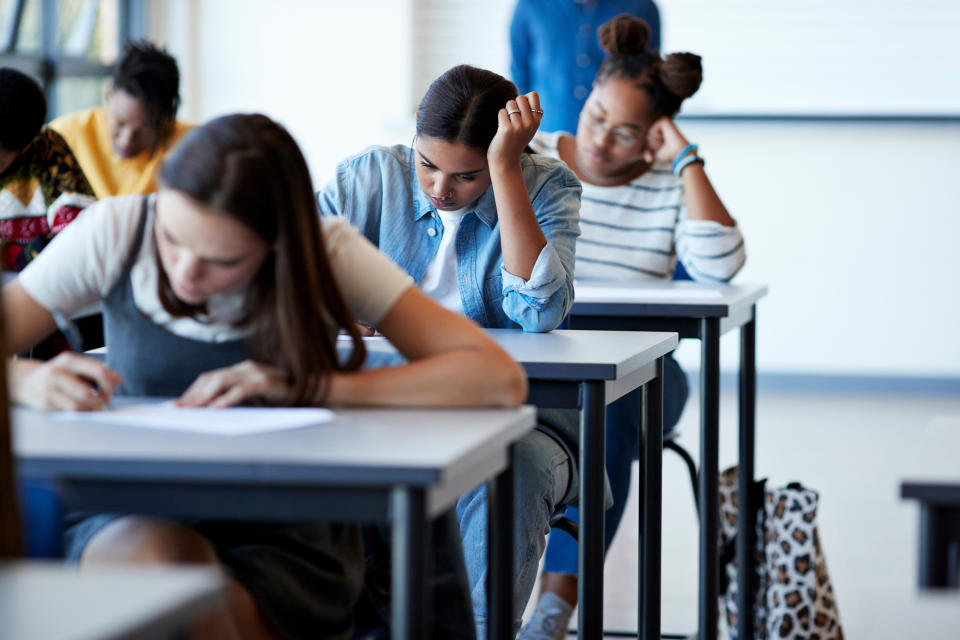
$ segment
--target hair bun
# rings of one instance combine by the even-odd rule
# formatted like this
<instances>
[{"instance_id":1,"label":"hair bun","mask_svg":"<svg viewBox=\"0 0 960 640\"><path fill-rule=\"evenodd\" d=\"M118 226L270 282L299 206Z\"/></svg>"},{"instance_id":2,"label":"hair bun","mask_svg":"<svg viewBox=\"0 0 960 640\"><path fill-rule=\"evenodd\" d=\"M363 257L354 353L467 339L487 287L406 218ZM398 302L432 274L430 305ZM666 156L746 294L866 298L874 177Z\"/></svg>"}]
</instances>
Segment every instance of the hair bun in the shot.
<instances>
[{"instance_id":1,"label":"hair bun","mask_svg":"<svg viewBox=\"0 0 960 640\"><path fill-rule=\"evenodd\" d=\"M702 82L702 72L701 57L691 53L672 53L665 57L659 68L659 77L664 86L673 94L682 99L689 98L698 90Z\"/></svg>"},{"instance_id":2,"label":"hair bun","mask_svg":"<svg viewBox=\"0 0 960 640\"><path fill-rule=\"evenodd\" d=\"M651 38L651 30L646 21L626 13L622 13L608 21L599 27L598 32L599 41L603 50L612 56L629 56L647 52Z\"/></svg>"}]
</instances>

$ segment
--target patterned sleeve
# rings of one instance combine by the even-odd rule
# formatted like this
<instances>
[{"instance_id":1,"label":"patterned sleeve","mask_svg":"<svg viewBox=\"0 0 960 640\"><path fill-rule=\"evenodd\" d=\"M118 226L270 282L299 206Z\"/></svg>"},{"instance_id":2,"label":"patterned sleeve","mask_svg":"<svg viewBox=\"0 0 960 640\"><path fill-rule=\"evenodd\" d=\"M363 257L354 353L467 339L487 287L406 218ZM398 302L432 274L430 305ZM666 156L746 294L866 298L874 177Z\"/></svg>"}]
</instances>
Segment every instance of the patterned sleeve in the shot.
<instances>
[{"instance_id":1,"label":"patterned sleeve","mask_svg":"<svg viewBox=\"0 0 960 640\"><path fill-rule=\"evenodd\" d=\"M77 217L80 211L95 201L93 190L73 153L61 135L52 129L46 127L40 135L44 150L45 163L44 170L44 187L46 200L49 204L47 210L47 219L52 235L58 233Z\"/></svg>"}]
</instances>

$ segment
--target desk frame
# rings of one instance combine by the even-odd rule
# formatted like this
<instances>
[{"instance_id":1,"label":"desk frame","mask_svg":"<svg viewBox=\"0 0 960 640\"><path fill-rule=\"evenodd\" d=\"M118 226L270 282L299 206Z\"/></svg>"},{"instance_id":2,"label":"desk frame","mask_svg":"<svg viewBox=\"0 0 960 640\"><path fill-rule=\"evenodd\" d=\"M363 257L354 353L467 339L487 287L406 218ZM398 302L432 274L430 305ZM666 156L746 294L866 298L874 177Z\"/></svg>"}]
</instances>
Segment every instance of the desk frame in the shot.
<instances>
[{"instance_id":1,"label":"desk frame","mask_svg":"<svg viewBox=\"0 0 960 640\"><path fill-rule=\"evenodd\" d=\"M901 497L918 501L920 506L918 564L918 587L922 589L939 588L957 589L960 584L960 508L960 486L945 483L906 481L901 484Z\"/></svg>"},{"instance_id":2,"label":"desk frame","mask_svg":"<svg viewBox=\"0 0 960 640\"><path fill-rule=\"evenodd\" d=\"M698 637L704 640L717 639L719 585L718 458L719 443L720 335L736 328L740 330L739 411L739 487L752 487L755 475L756 337L756 302L719 317L715 309L711 311L712 317L697 317L670 315L629 316L622 310L617 314L591 312L597 305L590 303L575 304L568 326L573 329L656 331L676 331L681 338L693 338L701 341L700 397L701 401L700 430L699 510L699 570ZM749 491L741 491L737 541L739 612L752 612L754 606L753 551L756 541L753 517L760 505L754 504ZM751 615L739 615L738 627L741 638L752 638ZM669 314L671 304L649 305ZM603 306L622 305L627 308L631 303L610 303ZM693 313L684 309L681 313Z\"/></svg>"},{"instance_id":3,"label":"desk frame","mask_svg":"<svg viewBox=\"0 0 960 640\"><path fill-rule=\"evenodd\" d=\"M641 570L638 583L638 628L642 639L649 640L660 639L661 580L662 449L663 356L620 380L538 378L538 370L529 368L530 388L528 403L541 407L580 410L579 508L580 512L578 555L579 580L578 585L578 629L580 638L599 638L603 636L604 520L605 418L606 406L634 389L643 388L644 407L643 424L638 453L645 482L645 493L639 516Z\"/></svg>"},{"instance_id":4,"label":"desk frame","mask_svg":"<svg viewBox=\"0 0 960 640\"><path fill-rule=\"evenodd\" d=\"M391 479L378 481L375 470L331 465L299 465L178 461L144 463L134 459L71 459L23 457L18 460L20 474L53 478L61 488L64 500L71 510L129 512L176 518L228 519L285 522L336 521L388 522L392 527L392 638L418 640L427 637L429 615L424 597L428 558L425 546L430 522L454 506L459 495L485 480L490 488L490 539L502 542L488 548L489 638L513 638L513 560L512 553L514 440L454 476L422 469L384 471Z\"/></svg>"}]
</instances>

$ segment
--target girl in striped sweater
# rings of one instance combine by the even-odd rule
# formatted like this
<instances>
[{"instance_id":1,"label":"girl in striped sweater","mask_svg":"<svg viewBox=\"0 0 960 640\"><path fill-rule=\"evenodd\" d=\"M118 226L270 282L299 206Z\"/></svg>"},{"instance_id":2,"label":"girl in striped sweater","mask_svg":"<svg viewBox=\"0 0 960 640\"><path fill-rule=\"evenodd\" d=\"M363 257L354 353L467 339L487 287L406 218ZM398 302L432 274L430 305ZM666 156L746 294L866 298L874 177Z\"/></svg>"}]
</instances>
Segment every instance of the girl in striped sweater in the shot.
<instances>
[{"instance_id":1,"label":"girl in striped sweater","mask_svg":"<svg viewBox=\"0 0 960 640\"><path fill-rule=\"evenodd\" d=\"M623 13L600 27L598 34L602 47L607 53L579 119L576 137L564 132L538 134L530 144L537 152L564 160L580 179L583 187L580 215L581 235L577 241L575 273L578 280L671 280L679 261L695 281L727 282L746 260L742 235L704 172L704 161L672 121L684 100L694 94L702 81L700 57L689 53L674 53L663 58L648 49L650 29L643 21ZM577 544L563 532L553 532L546 550L541 598L535 614L519 636L520 640L564 639L571 610L577 599ZM615 504L606 514L606 543L608 548L622 517L631 479L631 463L637 450L641 417L641 393L635 392L610 405L607 412L607 468ZM664 429L669 431L678 421L688 393L686 377L673 358L666 358L664 376Z\"/></svg>"}]
</instances>

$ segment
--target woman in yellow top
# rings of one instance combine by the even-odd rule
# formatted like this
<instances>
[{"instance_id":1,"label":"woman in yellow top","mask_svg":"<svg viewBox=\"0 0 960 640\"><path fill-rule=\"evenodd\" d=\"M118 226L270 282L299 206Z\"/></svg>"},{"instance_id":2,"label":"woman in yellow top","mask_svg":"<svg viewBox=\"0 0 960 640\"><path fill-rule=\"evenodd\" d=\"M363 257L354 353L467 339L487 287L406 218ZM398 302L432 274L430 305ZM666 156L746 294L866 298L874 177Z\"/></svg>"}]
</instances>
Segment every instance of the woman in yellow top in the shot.
<instances>
[{"instance_id":1,"label":"woman in yellow top","mask_svg":"<svg viewBox=\"0 0 960 640\"><path fill-rule=\"evenodd\" d=\"M50 127L62 135L72 150L98 198L137 193L151 193L157 190L156 177L165 155L191 127L174 119L180 103L179 90L179 71L175 59L163 50L146 41L131 41L126 44L117 66L103 106L63 116L51 122Z\"/></svg>"}]
</instances>

